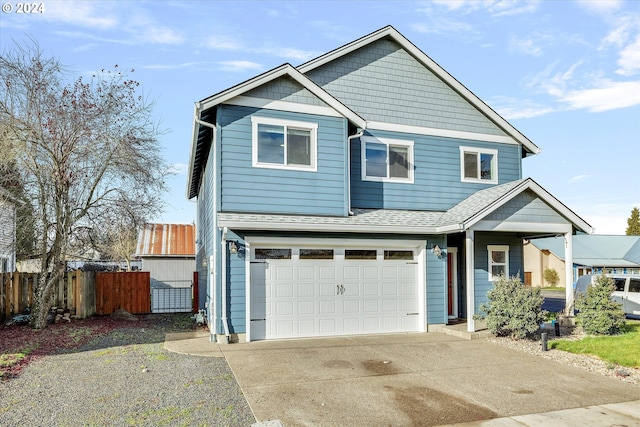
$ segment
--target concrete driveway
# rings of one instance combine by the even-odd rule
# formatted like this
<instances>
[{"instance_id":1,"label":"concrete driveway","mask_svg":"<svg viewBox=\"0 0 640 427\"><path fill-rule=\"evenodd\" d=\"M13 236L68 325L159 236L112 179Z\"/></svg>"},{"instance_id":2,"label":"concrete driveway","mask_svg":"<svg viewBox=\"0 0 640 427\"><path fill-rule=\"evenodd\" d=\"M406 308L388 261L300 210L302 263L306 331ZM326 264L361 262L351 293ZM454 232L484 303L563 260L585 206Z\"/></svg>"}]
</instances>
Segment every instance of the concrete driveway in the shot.
<instances>
[{"instance_id":1,"label":"concrete driveway","mask_svg":"<svg viewBox=\"0 0 640 427\"><path fill-rule=\"evenodd\" d=\"M279 420L286 426L405 426L428 426L457 423L630 401L640 399L640 388L635 386L481 340L466 340L438 333L423 333L253 342L220 346L240 385L258 421Z\"/></svg>"}]
</instances>

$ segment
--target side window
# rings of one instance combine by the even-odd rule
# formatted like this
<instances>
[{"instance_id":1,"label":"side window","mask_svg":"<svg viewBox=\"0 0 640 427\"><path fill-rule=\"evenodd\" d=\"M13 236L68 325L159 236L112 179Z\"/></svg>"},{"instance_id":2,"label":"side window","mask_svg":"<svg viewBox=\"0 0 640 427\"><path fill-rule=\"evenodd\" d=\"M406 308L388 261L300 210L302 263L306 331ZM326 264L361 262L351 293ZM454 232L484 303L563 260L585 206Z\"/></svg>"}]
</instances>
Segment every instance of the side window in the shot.
<instances>
[{"instance_id":1,"label":"side window","mask_svg":"<svg viewBox=\"0 0 640 427\"><path fill-rule=\"evenodd\" d=\"M492 281L496 280L501 274L508 276L509 268L508 269L509 255L509 246L505 245L487 245L488 257L488 264L489 280Z\"/></svg>"},{"instance_id":2,"label":"side window","mask_svg":"<svg viewBox=\"0 0 640 427\"><path fill-rule=\"evenodd\" d=\"M497 168L498 162L498 150L476 148L472 147L460 147L461 163L461 181L466 182L498 183L498 172Z\"/></svg>"},{"instance_id":3,"label":"side window","mask_svg":"<svg viewBox=\"0 0 640 427\"><path fill-rule=\"evenodd\" d=\"M252 121L252 159L254 167L307 170L317 171L317 123L310 123L253 116Z\"/></svg>"},{"instance_id":4,"label":"side window","mask_svg":"<svg viewBox=\"0 0 640 427\"><path fill-rule=\"evenodd\" d=\"M640 279L632 279L634 278L630 279L628 291L629 293L633 292L636 293L640 293Z\"/></svg>"},{"instance_id":5,"label":"side window","mask_svg":"<svg viewBox=\"0 0 640 427\"><path fill-rule=\"evenodd\" d=\"M369 181L387 181L413 183L414 179L413 166L413 141L381 138L361 137L362 152L361 156L362 164L362 179Z\"/></svg>"},{"instance_id":6,"label":"side window","mask_svg":"<svg viewBox=\"0 0 640 427\"><path fill-rule=\"evenodd\" d=\"M614 278L615 286L615 291L624 292L625 285L626 283L626 279L624 278Z\"/></svg>"}]
</instances>

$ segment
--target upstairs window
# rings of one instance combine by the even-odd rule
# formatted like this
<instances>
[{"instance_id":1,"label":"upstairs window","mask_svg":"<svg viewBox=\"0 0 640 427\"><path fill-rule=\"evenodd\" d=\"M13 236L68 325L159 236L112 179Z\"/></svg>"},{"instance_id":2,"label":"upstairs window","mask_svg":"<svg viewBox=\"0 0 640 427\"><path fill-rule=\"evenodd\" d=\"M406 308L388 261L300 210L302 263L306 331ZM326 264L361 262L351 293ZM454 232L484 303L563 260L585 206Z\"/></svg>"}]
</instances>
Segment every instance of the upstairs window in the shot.
<instances>
[{"instance_id":1,"label":"upstairs window","mask_svg":"<svg viewBox=\"0 0 640 427\"><path fill-rule=\"evenodd\" d=\"M460 147L461 159L461 178L463 182L497 183L498 179L497 166L497 162L498 154L497 150L486 149L482 149L471 147Z\"/></svg>"},{"instance_id":2,"label":"upstairs window","mask_svg":"<svg viewBox=\"0 0 640 427\"><path fill-rule=\"evenodd\" d=\"M413 141L397 140L377 138L362 138L362 179L369 181L388 181L412 183L414 179L413 168Z\"/></svg>"},{"instance_id":3,"label":"upstairs window","mask_svg":"<svg viewBox=\"0 0 640 427\"><path fill-rule=\"evenodd\" d=\"M252 117L253 136L252 157L254 167L308 170L315 171L317 154L317 124L260 117Z\"/></svg>"},{"instance_id":4,"label":"upstairs window","mask_svg":"<svg viewBox=\"0 0 640 427\"><path fill-rule=\"evenodd\" d=\"M509 266L509 245L487 245L488 257L488 263L489 281L496 281L501 274L508 278Z\"/></svg>"}]
</instances>

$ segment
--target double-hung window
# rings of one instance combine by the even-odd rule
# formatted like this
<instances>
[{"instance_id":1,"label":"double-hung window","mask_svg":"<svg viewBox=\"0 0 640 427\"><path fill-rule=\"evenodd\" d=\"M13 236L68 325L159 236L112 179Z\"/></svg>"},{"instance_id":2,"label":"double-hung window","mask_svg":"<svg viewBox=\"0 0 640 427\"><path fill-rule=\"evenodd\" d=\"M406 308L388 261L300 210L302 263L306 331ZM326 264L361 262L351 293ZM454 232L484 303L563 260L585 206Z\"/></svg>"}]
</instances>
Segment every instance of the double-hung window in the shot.
<instances>
[{"instance_id":1,"label":"double-hung window","mask_svg":"<svg viewBox=\"0 0 640 427\"><path fill-rule=\"evenodd\" d=\"M252 121L252 161L254 167L293 169L313 171L317 171L317 123L302 122L253 116Z\"/></svg>"},{"instance_id":2,"label":"double-hung window","mask_svg":"<svg viewBox=\"0 0 640 427\"><path fill-rule=\"evenodd\" d=\"M460 147L461 161L461 181L466 182L498 183L498 173L497 168L498 154L497 150L487 149L482 149L474 147Z\"/></svg>"},{"instance_id":3,"label":"double-hung window","mask_svg":"<svg viewBox=\"0 0 640 427\"><path fill-rule=\"evenodd\" d=\"M489 280L492 281L496 280L501 274L508 278L509 266L509 245L487 245L488 257L488 264Z\"/></svg>"},{"instance_id":4,"label":"double-hung window","mask_svg":"<svg viewBox=\"0 0 640 427\"><path fill-rule=\"evenodd\" d=\"M368 181L387 181L413 183L414 179L413 164L413 141L382 138L365 137L361 139L362 153L361 152L362 165L362 179Z\"/></svg>"}]
</instances>

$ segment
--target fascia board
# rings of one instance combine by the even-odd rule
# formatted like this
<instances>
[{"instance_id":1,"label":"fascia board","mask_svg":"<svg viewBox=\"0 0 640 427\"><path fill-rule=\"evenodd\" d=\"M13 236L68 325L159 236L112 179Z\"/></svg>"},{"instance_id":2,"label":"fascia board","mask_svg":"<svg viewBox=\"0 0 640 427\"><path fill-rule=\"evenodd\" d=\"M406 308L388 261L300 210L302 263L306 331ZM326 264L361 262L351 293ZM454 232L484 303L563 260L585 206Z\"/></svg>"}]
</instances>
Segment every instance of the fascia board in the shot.
<instances>
[{"instance_id":1,"label":"fascia board","mask_svg":"<svg viewBox=\"0 0 640 427\"><path fill-rule=\"evenodd\" d=\"M579 229L590 235L593 231L592 227L544 189L530 178L528 178L508 193L464 222L464 229L471 228L489 214L510 201L519 194L528 189L532 191L546 203L570 221Z\"/></svg>"},{"instance_id":2,"label":"fascia board","mask_svg":"<svg viewBox=\"0 0 640 427\"><path fill-rule=\"evenodd\" d=\"M252 222L219 220L219 227L226 227L229 229L244 230L281 231L312 232L348 232L378 234L436 234L436 229L432 227L399 226L395 225L386 230L383 226L369 225L331 224L292 223Z\"/></svg>"},{"instance_id":3,"label":"fascia board","mask_svg":"<svg viewBox=\"0 0 640 427\"><path fill-rule=\"evenodd\" d=\"M375 41L388 36L400 45L426 67L432 71L471 104L483 113L492 121L518 142L524 146L533 154L539 154L541 150L531 141L492 109L472 92L417 47L390 25L381 29L308 62L296 68L303 74Z\"/></svg>"},{"instance_id":4,"label":"fascia board","mask_svg":"<svg viewBox=\"0 0 640 427\"><path fill-rule=\"evenodd\" d=\"M186 191L186 197L188 201L192 198L191 193L191 185L192 187L194 169L196 150L198 141L199 122L198 124L199 114L199 110L197 102L194 106L194 113L192 135L192 140L189 160L188 173L188 177Z\"/></svg>"}]
</instances>

